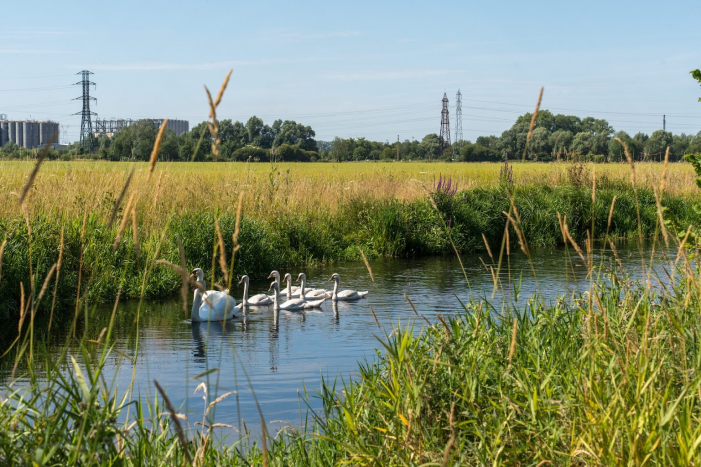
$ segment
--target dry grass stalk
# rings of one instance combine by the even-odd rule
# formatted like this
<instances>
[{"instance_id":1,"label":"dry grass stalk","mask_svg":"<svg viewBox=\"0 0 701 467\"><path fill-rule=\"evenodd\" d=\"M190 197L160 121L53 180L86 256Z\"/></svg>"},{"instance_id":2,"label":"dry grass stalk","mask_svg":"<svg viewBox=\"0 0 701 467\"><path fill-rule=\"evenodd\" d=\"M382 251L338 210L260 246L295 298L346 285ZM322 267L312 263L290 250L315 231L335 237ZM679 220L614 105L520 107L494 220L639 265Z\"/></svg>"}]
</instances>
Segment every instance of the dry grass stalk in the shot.
<instances>
[{"instance_id":1,"label":"dry grass stalk","mask_svg":"<svg viewBox=\"0 0 701 467\"><path fill-rule=\"evenodd\" d=\"M226 255L225 250L223 238L218 220L219 219L215 219L215 227L217 238L219 253L219 265L222 272L224 276L225 283L229 283Z\"/></svg>"},{"instance_id":2,"label":"dry grass stalk","mask_svg":"<svg viewBox=\"0 0 701 467\"><path fill-rule=\"evenodd\" d=\"M134 248L136 256L140 256L140 248L138 238L138 234L136 214L136 208L134 207L131 211L132 228Z\"/></svg>"},{"instance_id":3,"label":"dry grass stalk","mask_svg":"<svg viewBox=\"0 0 701 467\"><path fill-rule=\"evenodd\" d=\"M493 263L494 260L494 258L493 256L490 248L488 242L484 233L482 233L482 237L487 251Z\"/></svg>"},{"instance_id":4,"label":"dry grass stalk","mask_svg":"<svg viewBox=\"0 0 701 467\"><path fill-rule=\"evenodd\" d=\"M658 219L660 227L661 233L662 231L664 241L666 246L669 247L669 236L665 225L662 206L661 204L660 195L658 192L657 187L653 187L653 191L655 198L657 209Z\"/></svg>"},{"instance_id":5,"label":"dry grass stalk","mask_svg":"<svg viewBox=\"0 0 701 467\"><path fill-rule=\"evenodd\" d=\"M122 201L129 187L133 176L136 169L132 169L129 174L125 183L123 186L119 196L112 211L108 225L111 229Z\"/></svg>"},{"instance_id":6,"label":"dry grass stalk","mask_svg":"<svg viewBox=\"0 0 701 467\"><path fill-rule=\"evenodd\" d=\"M33 314L49 286L49 283L57 267L57 263L54 263L47 275L41 289L39 294L34 304L32 312Z\"/></svg>"},{"instance_id":7,"label":"dry grass stalk","mask_svg":"<svg viewBox=\"0 0 701 467\"><path fill-rule=\"evenodd\" d=\"M0 246L0 280L2 276L2 261L5 247L7 243L7 240L6 235L1 245Z\"/></svg>"},{"instance_id":8,"label":"dry grass stalk","mask_svg":"<svg viewBox=\"0 0 701 467\"><path fill-rule=\"evenodd\" d=\"M608 217L607 226L607 233L610 228L612 220L613 212L614 212L614 208L617 197L618 196L614 196L612 200Z\"/></svg>"},{"instance_id":9,"label":"dry grass stalk","mask_svg":"<svg viewBox=\"0 0 701 467\"><path fill-rule=\"evenodd\" d=\"M130 212L135 198L136 193L132 193L126 206L124 212L122 220L118 229L116 237L114 242L112 246L113 251L116 250L120 242L128 221Z\"/></svg>"},{"instance_id":10,"label":"dry grass stalk","mask_svg":"<svg viewBox=\"0 0 701 467\"><path fill-rule=\"evenodd\" d=\"M508 363L507 372L511 367L513 356L515 352L517 339L517 334L518 322L517 318L514 318L512 330L512 336L511 341L508 358Z\"/></svg>"},{"instance_id":11,"label":"dry grass stalk","mask_svg":"<svg viewBox=\"0 0 701 467\"><path fill-rule=\"evenodd\" d=\"M375 282L371 267L370 266L366 256L361 248L359 246L357 247L360 253L368 271L372 281Z\"/></svg>"},{"instance_id":12,"label":"dry grass stalk","mask_svg":"<svg viewBox=\"0 0 701 467\"><path fill-rule=\"evenodd\" d=\"M541 104L544 87L541 88L535 110L530 121L529 130L527 134L527 138L526 143L524 148L523 157L522 159L525 161L527 150L536 122L539 110Z\"/></svg>"},{"instance_id":13,"label":"dry grass stalk","mask_svg":"<svg viewBox=\"0 0 701 467\"><path fill-rule=\"evenodd\" d=\"M212 152L214 156L214 160L217 161L219 153L218 147L222 143L218 133L219 128L218 121L216 117L216 110L221 101L225 90L228 84L231 74L233 70L230 70L227 75L223 83L217 96L216 100L212 100L211 94L206 86L205 87L206 92L210 108L210 113L209 115L212 121L210 124L208 121L208 128L213 139L212 148Z\"/></svg>"},{"instance_id":14,"label":"dry grass stalk","mask_svg":"<svg viewBox=\"0 0 701 467\"><path fill-rule=\"evenodd\" d=\"M40 167L42 163L46 157L52 145L58 137L58 132L55 132L49 140L48 144L46 144L39 157L32 171L29 176L27 181L21 193L19 198L19 202L20 206L23 205L24 201L29 190L33 184Z\"/></svg>"},{"instance_id":15,"label":"dry grass stalk","mask_svg":"<svg viewBox=\"0 0 701 467\"><path fill-rule=\"evenodd\" d=\"M662 195L665 189L666 185L666 181L668 169L669 155L670 151L670 147L668 146L666 150L665 155L663 170L661 179L660 190L660 195Z\"/></svg>"},{"instance_id":16,"label":"dry grass stalk","mask_svg":"<svg viewBox=\"0 0 701 467\"><path fill-rule=\"evenodd\" d=\"M154 209L156 207L161 188L162 180L163 176L163 172L161 171L159 175L157 186L156 193L153 200L153 205Z\"/></svg>"},{"instance_id":17,"label":"dry grass stalk","mask_svg":"<svg viewBox=\"0 0 701 467\"><path fill-rule=\"evenodd\" d=\"M156 385L157 389L164 401L175 427L175 430L182 448L184 454L189 464L192 465L192 459L183 429L175 410L163 389L155 379L154 384Z\"/></svg>"},{"instance_id":18,"label":"dry grass stalk","mask_svg":"<svg viewBox=\"0 0 701 467\"><path fill-rule=\"evenodd\" d=\"M586 264L588 260L586 260L583 252L579 246L575 241L571 235L570 233L565 219L563 223L565 236L566 236L566 241L569 240L573 247L580 257Z\"/></svg>"},{"instance_id":19,"label":"dry grass stalk","mask_svg":"<svg viewBox=\"0 0 701 467\"><path fill-rule=\"evenodd\" d=\"M381 327L378 320L376 315L371 306L370 309L370 310L379 329L379 327Z\"/></svg>"},{"instance_id":20,"label":"dry grass stalk","mask_svg":"<svg viewBox=\"0 0 701 467\"><path fill-rule=\"evenodd\" d=\"M404 297L409 304L416 316L422 317L429 325L430 327L430 323L425 316L419 314L416 309L413 303L406 293L405 292Z\"/></svg>"},{"instance_id":21,"label":"dry grass stalk","mask_svg":"<svg viewBox=\"0 0 701 467\"><path fill-rule=\"evenodd\" d=\"M162 122L154 144L150 158L149 166L149 170L147 178L147 181L150 181L157 161L158 154L162 140L166 127L168 120L166 117Z\"/></svg>"}]
</instances>

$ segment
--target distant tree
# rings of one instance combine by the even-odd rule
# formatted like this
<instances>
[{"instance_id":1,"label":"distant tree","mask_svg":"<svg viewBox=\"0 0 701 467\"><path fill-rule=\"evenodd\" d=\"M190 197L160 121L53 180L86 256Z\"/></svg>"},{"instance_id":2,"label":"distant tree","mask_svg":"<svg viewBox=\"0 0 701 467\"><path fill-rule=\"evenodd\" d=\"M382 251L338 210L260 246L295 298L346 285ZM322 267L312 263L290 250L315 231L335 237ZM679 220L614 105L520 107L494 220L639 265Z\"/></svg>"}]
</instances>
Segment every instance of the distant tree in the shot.
<instances>
[{"instance_id":1,"label":"distant tree","mask_svg":"<svg viewBox=\"0 0 701 467\"><path fill-rule=\"evenodd\" d=\"M432 133L425 136L422 140L420 146L423 153L423 158L428 159L436 159L440 156L441 150L439 137L436 133Z\"/></svg>"},{"instance_id":2,"label":"distant tree","mask_svg":"<svg viewBox=\"0 0 701 467\"><path fill-rule=\"evenodd\" d=\"M662 130L658 130L653 132L649 139L644 144L644 150L647 157L659 158L664 157L664 154L668 146L671 146L673 139L672 133Z\"/></svg>"},{"instance_id":3,"label":"distant tree","mask_svg":"<svg viewBox=\"0 0 701 467\"><path fill-rule=\"evenodd\" d=\"M564 154L568 151L573 139L573 134L571 131L563 129L559 129L552 133L549 138L549 143L553 154L559 158L561 154Z\"/></svg>"},{"instance_id":4,"label":"distant tree","mask_svg":"<svg viewBox=\"0 0 701 467\"><path fill-rule=\"evenodd\" d=\"M362 161L368 159L372 150L372 144L364 138L359 138L356 142L355 147L353 151L353 160Z\"/></svg>"},{"instance_id":5,"label":"distant tree","mask_svg":"<svg viewBox=\"0 0 701 467\"><path fill-rule=\"evenodd\" d=\"M551 147L549 141L551 134L549 130L544 126L535 128L530 139L528 151L532 159L537 160L548 159L551 152Z\"/></svg>"},{"instance_id":6,"label":"distant tree","mask_svg":"<svg viewBox=\"0 0 701 467\"><path fill-rule=\"evenodd\" d=\"M609 160L613 162L619 162L624 161L627 159L623 145L615 138L617 138L624 142L628 146L630 151L632 139L629 134L623 131L620 131L615 133L613 138L609 141L608 146L608 150Z\"/></svg>"},{"instance_id":7,"label":"distant tree","mask_svg":"<svg viewBox=\"0 0 701 467\"><path fill-rule=\"evenodd\" d=\"M355 146L355 140L352 138L344 139L337 137L332 141L332 151L334 158L339 162L343 161L352 160L353 153Z\"/></svg>"},{"instance_id":8,"label":"distant tree","mask_svg":"<svg viewBox=\"0 0 701 467\"><path fill-rule=\"evenodd\" d=\"M592 149L592 143L594 138L590 131L584 131L576 134L573 138L571 145L571 151L579 156L586 155L590 154Z\"/></svg>"},{"instance_id":9,"label":"distant tree","mask_svg":"<svg viewBox=\"0 0 701 467\"><path fill-rule=\"evenodd\" d=\"M311 127L303 125L292 120L287 120L283 122L276 120L271 129L274 136L273 146L276 147L283 144L292 145L296 145L305 150L310 151L316 151L318 148L315 139L315 133Z\"/></svg>"}]
</instances>

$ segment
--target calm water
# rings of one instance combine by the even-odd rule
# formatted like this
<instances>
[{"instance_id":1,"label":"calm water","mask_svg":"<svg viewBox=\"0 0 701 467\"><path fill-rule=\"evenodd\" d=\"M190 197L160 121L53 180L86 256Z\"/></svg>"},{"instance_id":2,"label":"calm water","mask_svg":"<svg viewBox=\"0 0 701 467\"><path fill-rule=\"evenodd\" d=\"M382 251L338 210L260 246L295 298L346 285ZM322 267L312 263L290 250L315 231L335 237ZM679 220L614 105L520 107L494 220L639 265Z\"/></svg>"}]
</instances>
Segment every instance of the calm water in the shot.
<instances>
[{"instance_id":1,"label":"calm water","mask_svg":"<svg viewBox=\"0 0 701 467\"><path fill-rule=\"evenodd\" d=\"M354 303L324 304L321 310L301 312L282 312L276 317L271 307L253 309L222 326L218 323L190 323L188 319L192 295L185 314L180 300L144 303L136 325L138 303L125 303L119 307L114 333L116 344L105 375L114 375L120 391L126 390L135 373L135 393L154 399L154 379L165 387L172 402L188 415L191 424L201 419L203 411L202 392L193 393L200 381L207 384L211 400L227 391L237 391L217 406L216 421L240 428L244 422L251 432L260 430L260 420L253 395L257 397L270 433L288 423L298 427L306 408L299 396L306 389L311 393L319 389L322 376L328 380L353 378L359 360L374 358L379 336L389 333L393 325L414 323L417 331L427 323L418 319L403 296L408 295L419 313L434 322L436 314L458 313L461 301L490 297L493 287L492 277L481 261L491 264L488 254L462 257L469 281L468 288L457 258L448 257L370 262L376 282L371 281L365 265L359 262L305 271L311 287L330 287L326 281L333 272L341 274L341 288L371 291L367 298ZM564 249L533 250L534 267L538 276L537 283L524 256L519 253L510 256L510 268L504 268L498 277L501 285L496 301L516 299L514 292L520 280L520 305L539 288L548 300L588 288L585 268L579 260L567 261ZM620 245L619 254L627 270L639 274L642 268L636 245ZM107 322L112 307L99 310L100 317L87 328L88 337L96 337ZM267 291L269 281L251 283L251 294ZM239 288L234 293L238 301L243 290ZM376 323L370 308L374 310L381 328ZM311 405L316 408L319 404L312 398ZM649 263L649 251L643 254ZM233 429L229 436L238 437Z\"/></svg>"}]
</instances>

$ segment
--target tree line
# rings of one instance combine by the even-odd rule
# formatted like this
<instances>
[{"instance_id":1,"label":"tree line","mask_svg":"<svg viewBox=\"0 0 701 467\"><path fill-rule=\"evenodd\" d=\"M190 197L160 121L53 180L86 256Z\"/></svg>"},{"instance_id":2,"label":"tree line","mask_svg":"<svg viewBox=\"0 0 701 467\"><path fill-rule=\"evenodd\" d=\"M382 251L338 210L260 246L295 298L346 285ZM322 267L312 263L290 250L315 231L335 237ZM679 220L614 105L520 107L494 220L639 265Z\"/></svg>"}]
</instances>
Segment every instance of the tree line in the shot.
<instances>
[{"instance_id":1,"label":"tree line","mask_svg":"<svg viewBox=\"0 0 701 467\"><path fill-rule=\"evenodd\" d=\"M462 141L445 148L437 134L428 134L420 141L412 139L401 142L379 142L361 138L336 138L332 141L317 141L313 128L291 120L276 120L270 126L254 115L245 123L228 119L219 121L219 161L323 161L409 160L498 161L525 158L535 161L572 160L603 162L618 162L626 159L622 141L626 144L631 155L636 160L658 160L664 157L665 151L669 146L671 160L680 160L686 153L701 153L701 131L696 134L675 134L662 130L655 131L650 135L640 132L632 136L623 131L614 132L613 127L604 119L557 114L542 109L537 115L535 128L526 146L526 142L532 114L527 113L518 117L513 125L499 136L480 136L474 142ZM128 160L145 161L149 159L158 131L154 123L144 120L122 129L113 135L102 135L95 138L93 154L83 154L77 143L63 151L51 151L49 159L91 158L115 161ZM214 140L205 121L180 135L166 129L161 145L159 159L166 161L213 161L212 144ZM1 158L17 158L27 156L28 150L21 150L13 143L8 142L0 151Z\"/></svg>"}]
</instances>

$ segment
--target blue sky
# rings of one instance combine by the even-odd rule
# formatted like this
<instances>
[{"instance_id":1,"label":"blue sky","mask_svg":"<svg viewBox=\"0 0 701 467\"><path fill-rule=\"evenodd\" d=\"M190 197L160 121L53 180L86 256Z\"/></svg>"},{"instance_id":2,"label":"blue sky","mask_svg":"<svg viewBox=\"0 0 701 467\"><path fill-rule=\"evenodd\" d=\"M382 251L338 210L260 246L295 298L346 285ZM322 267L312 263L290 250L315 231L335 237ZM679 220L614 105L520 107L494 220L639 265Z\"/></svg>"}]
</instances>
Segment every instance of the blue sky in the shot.
<instances>
[{"instance_id":1,"label":"blue sky","mask_svg":"<svg viewBox=\"0 0 701 467\"><path fill-rule=\"evenodd\" d=\"M417 138L439 130L442 93L448 93L453 129L457 88L463 93L463 138L473 141L480 135L499 134L511 126L517 116L533 109L541 85L545 87L542 107L560 113L606 118L618 130L651 132L662 127L662 115L667 114L667 129L676 133L697 133L701 128L701 87L690 78L689 70L701 67L701 4L698 0L557 2L417 1L312 1L280 2L198 1L43 2L3 1L0 31L0 111L15 119L54 119L64 126L63 140L76 140L79 131L81 103L70 99L80 96L76 73L85 68L94 73L96 105L92 109L102 118L182 118L194 123L204 120L208 112L203 84L216 91L229 68L235 71L217 115L244 121L255 114L271 125L274 119L292 119L313 127L319 140L361 136L380 141Z\"/></svg>"}]
</instances>

